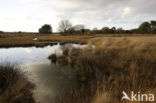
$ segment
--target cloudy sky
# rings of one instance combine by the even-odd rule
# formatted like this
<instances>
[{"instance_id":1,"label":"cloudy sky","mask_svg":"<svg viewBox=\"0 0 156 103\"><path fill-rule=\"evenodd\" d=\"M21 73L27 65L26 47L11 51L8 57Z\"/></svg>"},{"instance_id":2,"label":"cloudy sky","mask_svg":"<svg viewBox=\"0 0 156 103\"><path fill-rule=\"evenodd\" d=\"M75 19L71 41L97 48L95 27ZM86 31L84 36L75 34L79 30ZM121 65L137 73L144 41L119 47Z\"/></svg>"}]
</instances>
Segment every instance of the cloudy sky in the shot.
<instances>
[{"instance_id":1,"label":"cloudy sky","mask_svg":"<svg viewBox=\"0 0 156 103\"><path fill-rule=\"evenodd\" d=\"M82 24L86 25L86 28L90 28L91 29L95 27L99 28L99 29L106 26L110 27L114 26L118 27L122 27L125 29L129 29L138 27L139 24L144 21L156 20L156 0L0 0L0 30L7 31L22 31L37 32L39 27L44 24L51 24L53 28L54 31L57 31L58 26L58 22L62 20L63 19L67 19L71 21L73 25L78 24Z\"/></svg>"}]
</instances>

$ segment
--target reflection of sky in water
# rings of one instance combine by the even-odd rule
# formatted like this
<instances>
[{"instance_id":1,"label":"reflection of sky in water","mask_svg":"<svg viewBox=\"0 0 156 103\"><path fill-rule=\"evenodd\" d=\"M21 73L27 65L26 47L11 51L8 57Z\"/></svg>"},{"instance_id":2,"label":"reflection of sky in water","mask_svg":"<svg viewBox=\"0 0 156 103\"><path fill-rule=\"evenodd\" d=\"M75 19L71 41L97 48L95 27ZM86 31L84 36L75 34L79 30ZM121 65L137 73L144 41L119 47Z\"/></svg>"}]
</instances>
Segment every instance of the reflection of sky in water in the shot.
<instances>
[{"instance_id":1,"label":"reflection of sky in water","mask_svg":"<svg viewBox=\"0 0 156 103\"><path fill-rule=\"evenodd\" d=\"M38 103L56 103L54 102L56 98L62 95L64 95L64 93L69 92L69 89L75 87L76 85L76 79L75 74L73 70L69 65L65 66L57 65L57 66L53 64L49 63L35 63L31 64L27 64L23 66L27 69L22 69L28 73L29 73L28 76L33 83L37 86L34 91L34 96L37 102ZM62 87L63 85L63 89Z\"/></svg>"},{"instance_id":2,"label":"reflection of sky in water","mask_svg":"<svg viewBox=\"0 0 156 103\"><path fill-rule=\"evenodd\" d=\"M71 49L76 48L80 48L82 49L86 47L86 45L72 44L67 44L63 46L59 45L61 44L56 44L58 45L43 47L45 48L27 47L14 48L4 49L5 48L0 49L0 62L6 61L12 62L23 63L22 68L25 68L21 70L24 70L27 74L27 75L32 82L36 85L36 87L34 91L34 95L37 102L42 103L53 103L55 100L55 98L60 96L67 92L68 92L69 89L75 86L76 86L76 82L75 75L73 69L69 65L65 66L57 65L49 63L51 62L46 58L53 53L57 54L58 56L61 55L62 55L62 51L63 47ZM63 85L63 89L62 87Z\"/></svg>"},{"instance_id":3,"label":"reflection of sky in water","mask_svg":"<svg viewBox=\"0 0 156 103\"><path fill-rule=\"evenodd\" d=\"M58 45L44 47L44 48L28 47L26 47L12 48L6 49L4 48L0 49L0 60L2 61L6 61L4 60L11 62L26 63L31 63L38 62L36 63L45 62L49 62L49 60L47 58L50 54L55 53L58 55L61 55L62 53L62 48L64 47L59 44L56 44ZM86 45L72 44L66 44L65 47L72 48L82 48L86 47Z\"/></svg>"},{"instance_id":4,"label":"reflection of sky in water","mask_svg":"<svg viewBox=\"0 0 156 103\"><path fill-rule=\"evenodd\" d=\"M80 48L82 49L86 47L86 45L72 44L67 44L63 46L62 46L59 44L52 46L47 46L43 48L29 47L9 48L10 49L2 48L0 50L0 62L8 61L13 63L16 62L20 64L22 63L23 64L22 67L23 68L22 70L26 71L27 75L28 76L30 80L32 80L36 87L34 91L34 95L37 102L38 101L40 103L51 103L55 101L55 97L58 96L62 95L66 92L68 92L68 88L69 89L74 86L75 82L75 76L72 70L74 70L69 66L64 66L51 64L49 60L46 58L50 55L54 53L58 55L62 55L63 50L62 52L63 47L69 48L70 50L73 48ZM64 88L61 87L63 86Z\"/></svg>"}]
</instances>

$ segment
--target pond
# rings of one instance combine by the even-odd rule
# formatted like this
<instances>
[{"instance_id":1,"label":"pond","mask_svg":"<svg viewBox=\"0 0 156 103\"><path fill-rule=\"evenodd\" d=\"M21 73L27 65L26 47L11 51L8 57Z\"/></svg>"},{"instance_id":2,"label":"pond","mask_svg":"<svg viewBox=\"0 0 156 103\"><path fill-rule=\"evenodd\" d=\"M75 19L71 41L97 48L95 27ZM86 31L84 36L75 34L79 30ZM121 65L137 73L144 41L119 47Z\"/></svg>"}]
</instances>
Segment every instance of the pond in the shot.
<instances>
[{"instance_id":1,"label":"pond","mask_svg":"<svg viewBox=\"0 0 156 103\"><path fill-rule=\"evenodd\" d=\"M54 53L58 56L62 55L64 46L65 47L71 49L76 48L80 48L82 49L86 47L88 45L73 44L69 44L61 45L58 43L57 45L51 46L47 46L43 48L29 47L8 48L1 48L0 51L0 56L1 62L6 61L12 62L14 63L18 63L22 65L22 71L26 72L26 75L27 73L29 79L36 85L36 87L34 91L34 96L38 103L51 103L55 101L55 98L64 94L64 92L68 92L68 90L72 87L76 85L74 72L72 71L73 69L68 65L64 66L60 65L56 65L52 63L51 62L47 57L52 54Z\"/></svg>"},{"instance_id":2,"label":"pond","mask_svg":"<svg viewBox=\"0 0 156 103\"><path fill-rule=\"evenodd\" d=\"M70 49L76 48L80 48L82 49L86 47L88 45L73 44L69 44L61 45L58 43L57 45L51 46L47 46L43 48L31 47L25 47L9 48L0 48L0 58L2 62L2 60L5 61L13 62L17 62L19 63L20 61L20 64L35 63L44 63L51 62L46 58L50 55L54 53L59 56L60 55L62 55L63 49L62 51L63 47L66 47Z\"/></svg>"}]
</instances>

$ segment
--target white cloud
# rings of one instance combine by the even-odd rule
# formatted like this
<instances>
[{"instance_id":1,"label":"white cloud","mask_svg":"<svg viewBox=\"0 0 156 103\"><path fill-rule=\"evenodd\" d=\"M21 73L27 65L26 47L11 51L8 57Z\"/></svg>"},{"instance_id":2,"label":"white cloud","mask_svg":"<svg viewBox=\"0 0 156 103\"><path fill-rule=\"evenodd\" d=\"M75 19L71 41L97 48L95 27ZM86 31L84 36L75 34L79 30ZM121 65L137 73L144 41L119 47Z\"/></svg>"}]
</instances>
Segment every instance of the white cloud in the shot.
<instances>
[{"instance_id":1,"label":"white cloud","mask_svg":"<svg viewBox=\"0 0 156 103\"><path fill-rule=\"evenodd\" d=\"M110 17L108 20L108 23L111 23L112 21L112 19Z\"/></svg>"},{"instance_id":2,"label":"white cloud","mask_svg":"<svg viewBox=\"0 0 156 103\"><path fill-rule=\"evenodd\" d=\"M127 23L125 27L133 28L130 24L138 25L138 22L145 20L149 20L154 19L156 18L156 10L155 4L156 6L156 2L155 0L151 0L147 2L147 0L93 0L2 0L1 4L0 5L1 9L0 10L1 15L0 18L1 23L0 24L0 30L13 31L38 31L38 29L41 25L46 24L51 24L55 32L57 29L58 24L61 19L68 19L74 24L72 25L79 24L85 24L87 28L88 27L93 28L96 26L100 28L103 26L122 26L122 24L124 29L124 24ZM135 22L130 22L133 21Z\"/></svg>"},{"instance_id":3,"label":"white cloud","mask_svg":"<svg viewBox=\"0 0 156 103\"><path fill-rule=\"evenodd\" d=\"M131 13L131 8L130 7L126 7L123 9L122 18L124 18L128 17Z\"/></svg>"}]
</instances>

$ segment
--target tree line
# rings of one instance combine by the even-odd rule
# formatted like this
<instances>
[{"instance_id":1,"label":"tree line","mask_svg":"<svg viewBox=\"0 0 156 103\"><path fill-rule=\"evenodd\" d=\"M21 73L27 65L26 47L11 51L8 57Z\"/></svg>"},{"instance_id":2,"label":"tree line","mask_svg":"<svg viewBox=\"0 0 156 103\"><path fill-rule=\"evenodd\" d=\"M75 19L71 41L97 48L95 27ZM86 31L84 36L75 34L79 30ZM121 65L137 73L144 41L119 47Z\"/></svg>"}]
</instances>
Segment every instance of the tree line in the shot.
<instances>
[{"instance_id":1,"label":"tree line","mask_svg":"<svg viewBox=\"0 0 156 103\"><path fill-rule=\"evenodd\" d=\"M156 21L153 20L149 22L144 22L139 25L138 28L129 30L125 30L122 28L118 28L114 27L110 28L108 27L104 27L101 29L93 28L92 30L90 29L85 28L85 25L81 24L73 25L72 24L69 20L61 20L59 23L58 30L60 34L64 35L83 34L89 34L87 35L92 34L156 34ZM52 34L53 32L52 26L48 24L43 25L39 30L38 30L40 34ZM0 30L0 34L5 32L1 31Z\"/></svg>"},{"instance_id":2,"label":"tree line","mask_svg":"<svg viewBox=\"0 0 156 103\"><path fill-rule=\"evenodd\" d=\"M73 26L71 22L68 20L63 20L59 22L59 25L58 29L59 33L64 34L84 34L87 29L85 29L85 26L81 24L78 24ZM49 34L53 33L52 26L48 24L43 25L40 29L39 27L39 33L42 34Z\"/></svg>"},{"instance_id":3,"label":"tree line","mask_svg":"<svg viewBox=\"0 0 156 103\"><path fill-rule=\"evenodd\" d=\"M140 24L138 28L129 30L125 30L122 28L118 28L114 27L110 28L108 27L104 27L101 29L93 28L95 29L89 30L91 29L87 29L86 30L85 25L81 24L78 24L73 26L71 22L68 20L63 20L59 22L59 24L58 31L62 34L66 35L69 34L69 35L74 34L156 34L156 21L144 22L141 24ZM51 25L46 24L44 25L39 29L39 33L49 34L53 33Z\"/></svg>"}]
</instances>

